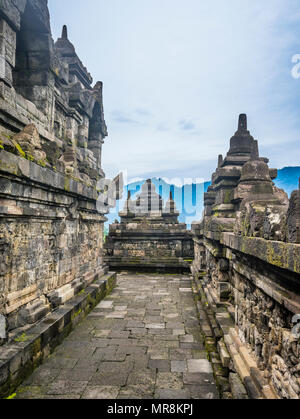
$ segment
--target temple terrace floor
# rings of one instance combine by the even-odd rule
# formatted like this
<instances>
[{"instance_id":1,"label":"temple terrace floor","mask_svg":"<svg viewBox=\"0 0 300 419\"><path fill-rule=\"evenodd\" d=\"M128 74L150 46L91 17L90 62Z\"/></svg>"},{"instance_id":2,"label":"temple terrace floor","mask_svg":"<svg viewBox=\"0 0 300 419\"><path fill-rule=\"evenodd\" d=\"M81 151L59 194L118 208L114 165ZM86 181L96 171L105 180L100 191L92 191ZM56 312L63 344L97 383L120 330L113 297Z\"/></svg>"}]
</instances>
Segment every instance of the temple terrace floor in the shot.
<instances>
[{"instance_id":1,"label":"temple terrace floor","mask_svg":"<svg viewBox=\"0 0 300 419\"><path fill-rule=\"evenodd\" d=\"M219 397L214 379L211 365L207 359L207 354L202 343L198 317L189 277L180 275L165 275L119 274L116 288L97 307L69 336L41 366L18 388L16 398L23 399L81 399L214 399Z\"/></svg>"}]
</instances>

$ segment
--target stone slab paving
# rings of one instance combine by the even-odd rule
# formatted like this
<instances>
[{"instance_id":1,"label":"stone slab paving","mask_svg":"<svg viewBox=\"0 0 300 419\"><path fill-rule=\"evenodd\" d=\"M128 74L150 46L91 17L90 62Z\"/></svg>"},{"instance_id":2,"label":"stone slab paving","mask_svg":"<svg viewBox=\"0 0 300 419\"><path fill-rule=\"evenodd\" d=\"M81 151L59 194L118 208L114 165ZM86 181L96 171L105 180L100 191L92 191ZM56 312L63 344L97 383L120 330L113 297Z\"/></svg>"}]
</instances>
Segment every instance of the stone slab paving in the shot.
<instances>
[{"instance_id":1,"label":"stone slab paving","mask_svg":"<svg viewBox=\"0 0 300 419\"><path fill-rule=\"evenodd\" d=\"M215 399L219 397L213 376L212 366L207 359L207 354L202 343L196 309L189 277L180 275L149 275L119 274L118 285L55 351L18 389L16 398L23 399L139 399Z\"/></svg>"}]
</instances>

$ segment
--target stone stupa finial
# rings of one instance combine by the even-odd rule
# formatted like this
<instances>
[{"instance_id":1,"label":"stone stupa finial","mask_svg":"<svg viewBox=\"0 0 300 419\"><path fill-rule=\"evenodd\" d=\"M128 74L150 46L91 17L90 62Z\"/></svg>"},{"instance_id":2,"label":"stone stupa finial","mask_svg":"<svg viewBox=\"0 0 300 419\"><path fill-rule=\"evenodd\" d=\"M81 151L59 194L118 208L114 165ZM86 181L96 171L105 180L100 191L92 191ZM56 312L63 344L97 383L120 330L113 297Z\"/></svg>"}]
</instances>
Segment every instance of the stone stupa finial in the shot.
<instances>
[{"instance_id":1,"label":"stone stupa finial","mask_svg":"<svg viewBox=\"0 0 300 419\"><path fill-rule=\"evenodd\" d=\"M221 167L224 161L223 156L224 155L219 155L218 158L218 168L222 168Z\"/></svg>"},{"instance_id":2,"label":"stone stupa finial","mask_svg":"<svg viewBox=\"0 0 300 419\"><path fill-rule=\"evenodd\" d=\"M173 187L170 191L169 195L169 199L167 202L163 212L164 212L165 215L169 215L176 216L176 218L179 214L178 210L177 212L176 204L174 200L174 192Z\"/></svg>"},{"instance_id":3,"label":"stone stupa finial","mask_svg":"<svg viewBox=\"0 0 300 419\"><path fill-rule=\"evenodd\" d=\"M249 131L248 132L247 115L245 114L240 114L238 122L238 129L230 141L230 148L227 156L238 155L244 155L250 158L253 151L253 146L254 140Z\"/></svg>"},{"instance_id":4,"label":"stone stupa finial","mask_svg":"<svg viewBox=\"0 0 300 419\"><path fill-rule=\"evenodd\" d=\"M64 25L62 31L62 36L60 36L64 39L68 39L68 32L67 27L68 26Z\"/></svg>"},{"instance_id":5,"label":"stone stupa finial","mask_svg":"<svg viewBox=\"0 0 300 419\"><path fill-rule=\"evenodd\" d=\"M238 131L247 131L247 115L245 114L240 114L239 116Z\"/></svg>"}]
</instances>

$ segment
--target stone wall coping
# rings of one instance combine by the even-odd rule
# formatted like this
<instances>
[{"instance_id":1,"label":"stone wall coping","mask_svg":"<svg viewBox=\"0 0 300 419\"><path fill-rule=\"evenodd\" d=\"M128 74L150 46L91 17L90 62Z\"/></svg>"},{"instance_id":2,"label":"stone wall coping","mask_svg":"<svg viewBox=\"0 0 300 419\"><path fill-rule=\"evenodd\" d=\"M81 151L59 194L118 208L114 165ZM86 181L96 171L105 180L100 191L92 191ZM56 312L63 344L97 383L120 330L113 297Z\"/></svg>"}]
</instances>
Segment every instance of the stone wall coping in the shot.
<instances>
[{"instance_id":1,"label":"stone wall coping","mask_svg":"<svg viewBox=\"0 0 300 419\"><path fill-rule=\"evenodd\" d=\"M277 267L291 271L300 274L300 244L295 244L275 241L267 240L261 238L237 236L233 233L222 233L220 243L230 248L257 258Z\"/></svg>"},{"instance_id":2,"label":"stone wall coping","mask_svg":"<svg viewBox=\"0 0 300 419\"><path fill-rule=\"evenodd\" d=\"M81 183L69 177L62 174L41 166L22 157L15 155L4 150L0 150L0 172L27 179L34 183L41 184L52 190L61 190L66 194L70 194L86 198L87 200L97 201L98 197L98 194L96 190Z\"/></svg>"}]
</instances>

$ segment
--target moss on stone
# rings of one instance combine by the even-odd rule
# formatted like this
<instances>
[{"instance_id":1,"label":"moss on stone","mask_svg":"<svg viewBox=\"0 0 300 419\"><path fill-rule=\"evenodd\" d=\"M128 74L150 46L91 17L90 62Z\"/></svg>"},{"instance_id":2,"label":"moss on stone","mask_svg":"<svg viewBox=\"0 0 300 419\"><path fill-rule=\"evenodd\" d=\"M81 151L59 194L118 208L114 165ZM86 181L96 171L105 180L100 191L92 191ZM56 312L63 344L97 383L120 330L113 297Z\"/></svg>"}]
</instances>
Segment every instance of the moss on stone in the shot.
<instances>
[{"instance_id":1,"label":"moss on stone","mask_svg":"<svg viewBox=\"0 0 300 419\"><path fill-rule=\"evenodd\" d=\"M25 158L28 160L33 162L34 160L34 158L31 154L27 153L26 154Z\"/></svg>"},{"instance_id":2,"label":"moss on stone","mask_svg":"<svg viewBox=\"0 0 300 419\"><path fill-rule=\"evenodd\" d=\"M80 309L72 315L71 319L73 320L77 317L82 313L82 309Z\"/></svg>"},{"instance_id":3,"label":"moss on stone","mask_svg":"<svg viewBox=\"0 0 300 419\"><path fill-rule=\"evenodd\" d=\"M46 167L46 161L42 160L41 160L37 162L37 164L43 167Z\"/></svg>"},{"instance_id":4,"label":"moss on stone","mask_svg":"<svg viewBox=\"0 0 300 419\"><path fill-rule=\"evenodd\" d=\"M88 304L91 308L95 306L97 302L96 303L96 299L95 299L90 295L88 295Z\"/></svg>"},{"instance_id":5,"label":"moss on stone","mask_svg":"<svg viewBox=\"0 0 300 419\"><path fill-rule=\"evenodd\" d=\"M20 145L16 142L14 142L14 144L19 154L24 158L26 158L26 154L22 149Z\"/></svg>"},{"instance_id":6,"label":"moss on stone","mask_svg":"<svg viewBox=\"0 0 300 419\"><path fill-rule=\"evenodd\" d=\"M20 342L24 342L28 341L29 337L25 334L27 333L24 333L18 337L13 340L18 343Z\"/></svg>"},{"instance_id":7,"label":"moss on stone","mask_svg":"<svg viewBox=\"0 0 300 419\"><path fill-rule=\"evenodd\" d=\"M17 394L15 393L12 394L6 398L7 400L14 399L15 398Z\"/></svg>"},{"instance_id":8,"label":"moss on stone","mask_svg":"<svg viewBox=\"0 0 300 419\"><path fill-rule=\"evenodd\" d=\"M230 204L231 202L231 198L232 194L231 190L226 190L225 192L224 203L226 204Z\"/></svg>"},{"instance_id":9,"label":"moss on stone","mask_svg":"<svg viewBox=\"0 0 300 419\"><path fill-rule=\"evenodd\" d=\"M66 176L65 179L64 187L65 191L69 192L70 190L70 178Z\"/></svg>"},{"instance_id":10,"label":"moss on stone","mask_svg":"<svg viewBox=\"0 0 300 419\"><path fill-rule=\"evenodd\" d=\"M35 340L31 346L31 350L34 357L35 356L41 352L41 338L40 338L36 340Z\"/></svg>"}]
</instances>

